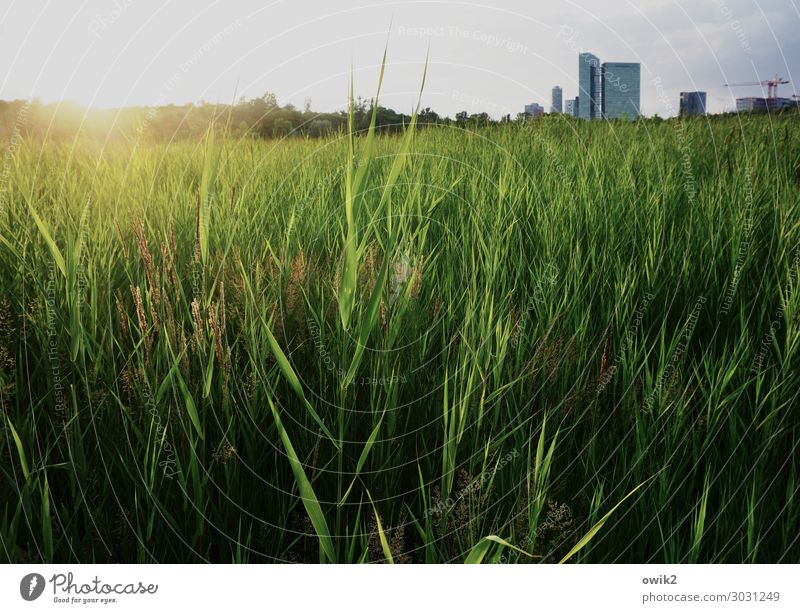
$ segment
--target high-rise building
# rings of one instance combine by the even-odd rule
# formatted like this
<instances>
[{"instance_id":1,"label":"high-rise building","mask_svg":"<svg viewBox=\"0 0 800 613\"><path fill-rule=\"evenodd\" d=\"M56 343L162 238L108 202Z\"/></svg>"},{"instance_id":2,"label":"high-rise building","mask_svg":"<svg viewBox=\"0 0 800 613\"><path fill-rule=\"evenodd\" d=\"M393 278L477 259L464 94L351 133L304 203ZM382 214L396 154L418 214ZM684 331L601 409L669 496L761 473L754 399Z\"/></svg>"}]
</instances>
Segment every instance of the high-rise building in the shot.
<instances>
[{"instance_id":1,"label":"high-rise building","mask_svg":"<svg viewBox=\"0 0 800 613\"><path fill-rule=\"evenodd\" d=\"M578 106L578 117L585 119L595 119L600 118L601 85L600 64L599 59L594 55L587 52L579 53L579 60L578 83L579 87Z\"/></svg>"},{"instance_id":2,"label":"high-rise building","mask_svg":"<svg viewBox=\"0 0 800 613\"><path fill-rule=\"evenodd\" d=\"M680 92L680 101L679 116L687 116L704 115L706 112L706 92L695 91L697 92Z\"/></svg>"},{"instance_id":3,"label":"high-rise building","mask_svg":"<svg viewBox=\"0 0 800 613\"><path fill-rule=\"evenodd\" d=\"M569 99L565 101L564 113L569 116L573 116L573 117L577 116L577 99Z\"/></svg>"},{"instance_id":4,"label":"high-rise building","mask_svg":"<svg viewBox=\"0 0 800 613\"><path fill-rule=\"evenodd\" d=\"M562 113L562 88L559 86L554 86L552 90L551 113Z\"/></svg>"},{"instance_id":5,"label":"high-rise building","mask_svg":"<svg viewBox=\"0 0 800 613\"><path fill-rule=\"evenodd\" d=\"M601 71L602 87L602 117L606 119L625 119L632 120L637 118L640 114L640 63L612 62L602 63Z\"/></svg>"}]
</instances>

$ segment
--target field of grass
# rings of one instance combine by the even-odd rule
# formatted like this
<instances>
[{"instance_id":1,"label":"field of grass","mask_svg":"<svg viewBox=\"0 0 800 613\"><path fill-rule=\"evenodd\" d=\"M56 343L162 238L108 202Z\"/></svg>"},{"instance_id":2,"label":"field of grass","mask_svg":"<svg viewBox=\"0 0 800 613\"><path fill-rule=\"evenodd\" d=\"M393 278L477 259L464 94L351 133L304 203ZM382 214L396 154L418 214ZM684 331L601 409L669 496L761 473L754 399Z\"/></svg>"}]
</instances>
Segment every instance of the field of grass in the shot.
<instances>
[{"instance_id":1,"label":"field of grass","mask_svg":"<svg viewBox=\"0 0 800 613\"><path fill-rule=\"evenodd\" d=\"M471 131L439 126L394 135L272 141L216 139L165 144L5 143L0 180L0 540L4 559L15 562L465 562L799 562L800 392L800 125L795 117L739 117L606 124L558 117Z\"/></svg>"}]
</instances>

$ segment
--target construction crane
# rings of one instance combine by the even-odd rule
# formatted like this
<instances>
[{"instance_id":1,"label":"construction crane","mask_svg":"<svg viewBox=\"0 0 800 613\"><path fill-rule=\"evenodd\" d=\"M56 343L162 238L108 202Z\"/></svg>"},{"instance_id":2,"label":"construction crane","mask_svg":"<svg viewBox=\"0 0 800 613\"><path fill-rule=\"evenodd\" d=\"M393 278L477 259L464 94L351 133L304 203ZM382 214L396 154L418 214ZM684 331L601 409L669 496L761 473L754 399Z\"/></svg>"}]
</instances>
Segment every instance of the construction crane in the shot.
<instances>
[{"instance_id":1,"label":"construction crane","mask_svg":"<svg viewBox=\"0 0 800 613\"><path fill-rule=\"evenodd\" d=\"M766 86L768 89L768 98L771 99L777 98L778 86L782 84L787 84L791 82L781 77L777 73L772 79L755 82L748 82L729 84L725 84L726 87L753 86Z\"/></svg>"}]
</instances>

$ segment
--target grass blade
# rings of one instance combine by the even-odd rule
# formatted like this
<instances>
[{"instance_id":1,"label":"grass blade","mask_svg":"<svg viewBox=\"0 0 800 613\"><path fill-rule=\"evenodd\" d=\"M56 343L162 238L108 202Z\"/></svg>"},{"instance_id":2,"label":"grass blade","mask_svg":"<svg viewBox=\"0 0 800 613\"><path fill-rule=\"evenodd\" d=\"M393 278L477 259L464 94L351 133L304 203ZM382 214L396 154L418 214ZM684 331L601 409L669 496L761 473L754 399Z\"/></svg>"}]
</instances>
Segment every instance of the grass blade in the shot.
<instances>
[{"instance_id":1,"label":"grass blade","mask_svg":"<svg viewBox=\"0 0 800 613\"><path fill-rule=\"evenodd\" d=\"M289 437L283 426L278 412L269 394L267 396L274 421L288 458L300 493L300 497L319 539L322 550L329 562L336 563L336 557L328 526L320 505L309 480L306 476L301 463L296 453Z\"/></svg>"},{"instance_id":2,"label":"grass blade","mask_svg":"<svg viewBox=\"0 0 800 613\"><path fill-rule=\"evenodd\" d=\"M602 528L615 511L630 497L651 479L652 477L637 486L632 490L621 500L602 518L581 538L578 542L558 563L563 564L587 545Z\"/></svg>"}]
</instances>

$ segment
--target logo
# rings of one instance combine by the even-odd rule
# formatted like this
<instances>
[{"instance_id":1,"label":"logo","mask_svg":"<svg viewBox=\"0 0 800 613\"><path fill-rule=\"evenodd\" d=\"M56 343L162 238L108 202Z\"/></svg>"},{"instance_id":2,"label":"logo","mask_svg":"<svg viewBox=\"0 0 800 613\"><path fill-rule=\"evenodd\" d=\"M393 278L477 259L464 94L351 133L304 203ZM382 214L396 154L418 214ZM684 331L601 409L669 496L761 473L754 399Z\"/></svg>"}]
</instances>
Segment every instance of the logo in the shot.
<instances>
[{"instance_id":1,"label":"logo","mask_svg":"<svg viewBox=\"0 0 800 613\"><path fill-rule=\"evenodd\" d=\"M45 580L43 576L37 573L31 573L24 576L20 583L20 593L22 598L27 601L33 601L40 597L44 590L45 586Z\"/></svg>"}]
</instances>

